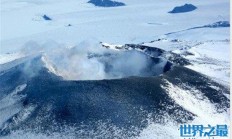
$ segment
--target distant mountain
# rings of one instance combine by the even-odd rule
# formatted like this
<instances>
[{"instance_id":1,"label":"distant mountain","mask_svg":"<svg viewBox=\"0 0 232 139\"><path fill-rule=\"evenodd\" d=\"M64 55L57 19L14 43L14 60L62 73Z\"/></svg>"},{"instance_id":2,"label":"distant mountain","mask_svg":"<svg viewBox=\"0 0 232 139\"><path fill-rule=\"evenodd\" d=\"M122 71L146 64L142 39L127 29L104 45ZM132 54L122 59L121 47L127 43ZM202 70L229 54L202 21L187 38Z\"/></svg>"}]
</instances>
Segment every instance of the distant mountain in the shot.
<instances>
[{"instance_id":1,"label":"distant mountain","mask_svg":"<svg viewBox=\"0 0 232 139\"><path fill-rule=\"evenodd\" d=\"M197 9L197 7L191 4L186 4L184 5L175 7L172 11L168 12L171 13L178 13L189 12Z\"/></svg>"},{"instance_id":2,"label":"distant mountain","mask_svg":"<svg viewBox=\"0 0 232 139\"><path fill-rule=\"evenodd\" d=\"M125 6L125 4L121 2L114 1L108 0L91 0L87 2L90 3L91 3L95 5L95 6L104 7L114 7L121 6Z\"/></svg>"},{"instance_id":3,"label":"distant mountain","mask_svg":"<svg viewBox=\"0 0 232 139\"><path fill-rule=\"evenodd\" d=\"M230 27L230 22L228 21L217 21L219 22L215 22L215 23L203 26L204 27L216 28L221 27Z\"/></svg>"}]
</instances>

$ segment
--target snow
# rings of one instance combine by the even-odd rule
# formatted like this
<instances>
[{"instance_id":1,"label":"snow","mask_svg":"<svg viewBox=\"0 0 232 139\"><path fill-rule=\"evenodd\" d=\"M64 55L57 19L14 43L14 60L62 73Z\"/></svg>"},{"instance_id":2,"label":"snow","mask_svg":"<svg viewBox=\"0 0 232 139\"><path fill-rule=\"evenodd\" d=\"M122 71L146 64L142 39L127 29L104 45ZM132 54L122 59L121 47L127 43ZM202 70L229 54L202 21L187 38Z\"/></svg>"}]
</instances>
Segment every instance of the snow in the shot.
<instances>
[{"instance_id":1,"label":"snow","mask_svg":"<svg viewBox=\"0 0 232 139\"><path fill-rule=\"evenodd\" d=\"M25 56L21 53L10 53L8 54L0 54L0 64L2 64L7 63L20 58L24 57Z\"/></svg>"},{"instance_id":2,"label":"snow","mask_svg":"<svg viewBox=\"0 0 232 139\"><path fill-rule=\"evenodd\" d=\"M20 103L21 100L27 96L20 94L19 93L25 89L27 85L26 84L22 84L22 85L17 86L14 91L13 91L6 96L2 96L4 97L0 99L0 105L1 103L0 110L1 115L0 122L0 127L2 127L4 123L10 117L19 112L22 108L21 104ZM8 110L11 109L10 111Z\"/></svg>"},{"instance_id":3,"label":"snow","mask_svg":"<svg viewBox=\"0 0 232 139\"><path fill-rule=\"evenodd\" d=\"M184 84L179 85L181 86L176 86L167 81L166 80L167 86L162 86L163 88L167 90L167 92L169 95L174 101L185 109L191 112L201 119L201 122L214 124L221 123L225 123L229 124L229 120L228 119L229 115L226 113L219 114L217 111L216 106L213 105L208 99L201 95L202 94L200 91L193 87L188 86ZM189 90L184 89L186 86L192 89L187 89ZM213 116L215 118L210 118Z\"/></svg>"},{"instance_id":4,"label":"snow","mask_svg":"<svg viewBox=\"0 0 232 139\"><path fill-rule=\"evenodd\" d=\"M168 35L168 38L171 39L175 39L177 38L181 40L192 41L200 41L219 40L230 39L229 36L230 35L229 28L202 28L200 29L195 29L184 31L182 31ZM192 35L189 35L190 34Z\"/></svg>"},{"instance_id":5,"label":"snow","mask_svg":"<svg viewBox=\"0 0 232 139\"><path fill-rule=\"evenodd\" d=\"M159 46L161 49L164 48L169 51L171 51L178 54L182 54L184 58L190 60L191 65L187 65L186 67L201 73L210 77L216 81L217 82L227 86L229 85L230 75L230 46L229 48L230 41L226 40L216 41L211 40L209 41L187 41L173 42L169 41L163 42L147 43L147 45L154 46ZM169 47L165 47L166 44ZM187 52L187 55L184 54Z\"/></svg>"},{"instance_id":6,"label":"snow","mask_svg":"<svg viewBox=\"0 0 232 139\"><path fill-rule=\"evenodd\" d=\"M230 41L224 40L226 41L222 41L214 42L216 41L202 43L202 44L192 47L187 51L191 53L194 55L189 55L185 57L191 61L192 61L192 65L188 65L187 67L194 70L209 76L210 77L211 77L218 82L223 84L225 85L229 85L230 75L230 55L229 53L230 49L229 45Z\"/></svg>"},{"instance_id":7,"label":"snow","mask_svg":"<svg viewBox=\"0 0 232 139\"><path fill-rule=\"evenodd\" d=\"M165 89L168 94L174 101L185 109L190 111L191 112L196 115L196 116L193 121L188 123L188 124L201 125L206 125L211 124L209 125L225 124L229 125L229 112L218 113L216 108L214 104L210 103L208 99L207 99L202 96L200 91L193 87L189 86L186 84L181 84L177 86L173 84L166 80L164 81L168 84L164 86L161 87ZM149 121L148 127L143 130L140 134L138 138L138 139L163 138L167 139L180 138L179 133L174 129L179 129L180 125L175 123L174 121L168 120L167 120L165 124L161 124L150 122ZM183 88L189 88L193 88L188 90L187 90ZM172 118L166 117L166 119L170 119Z\"/></svg>"},{"instance_id":8,"label":"snow","mask_svg":"<svg viewBox=\"0 0 232 139\"><path fill-rule=\"evenodd\" d=\"M121 47L124 45L111 44L105 43L101 43L103 47L114 50L118 51L123 48Z\"/></svg>"},{"instance_id":9,"label":"snow","mask_svg":"<svg viewBox=\"0 0 232 139\"><path fill-rule=\"evenodd\" d=\"M183 5L187 1L179 0L170 1L166 0L162 1L147 0L143 1L137 0L127 0L123 1L127 6L103 8L92 5L83 0L71 0L67 2L63 0L56 1L52 0L48 1L43 0L39 1L19 0L8 0L10 1L3 0L1 3L1 33L1 48L0 53L4 53L8 52L17 51L23 47L26 42L33 41L41 45L51 40L61 44L65 47L72 45L76 45L81 42L91 38L98 41L116 44L135 43L147 42L155 39L164 34L202 25L206 25L212 23L223 20L229 20L229 9L228 0L199 1L189 0L188 3L192 3L199 8L195 11L182 14L177 14L173 15L168 13L169 10L178 5ZM33 20L46 14L53 20L49 21L43 20ZM73 26L67 27L70 23ZM202 31L197 31L196 35ZM188 20L190 16L192 20Z\"/></svg>"},{"instance_id":10,"label":"snow","mask_svg":"<svg viewBox=\"0 0 232 139\"><path fill-rule=\"evenodd\" d=\"M45 68L47 68L49 72L54 73L54 74L59 76L60 75L57 71L57 70L45 56L42 56L41 59L44 63Z\"/></svg>"},{"instance_id":11,"label":"snow","mask_svg":"<svg viewBox=\"0 0 232 139\"><path fill-rule=\"evenodd\" d=\"M97 7L85 0L49 0L1 0L1 27L0 66L13 61L17 64L17 61L31 54L41 53L41 51L46 51L42 60L51 73L68 75L74 77L72 73L77 62L71 59L69 54L75 58L84 58L79 53L86 54L87 50L82 47L98 46L100 42L114 51L116 47L120 47L125 44L142 44L159 48L179 54L190 61L191 65L186 66L186 67L201 73L228 87L230 76L230 53L229 9L230 0L213 0L209 1L181 0L125 0L117 1L125 3L125 6L111 7ZM218 122L227 123L230 115L227 113L216 114L214 106L207 99L198 99L199 95L194 96L192 92L199 94L196 89L190 90L185 90L180 86L174 86L170 84L163 86L175 102L198 116L192 123L208 124L213 123L218 124ZM179 134L176 131L179 125L174 125L172 120L165 125L160 125L152 122L147 128L142 131L139 138L162 138L168 134L170 138L178 138ZM18 102L23 96L14 95L14 93L0 100L1 105L0 110L4 115L0 119L0 127L6 119L3 117L8 117L20 111L21 107L9 104ZM190 3L198 8L194 11L178 14L172 14L168 13L172 8L183 4ZM95 71L90 67L94 66L101 68L96 61L89 61L85 58L84 61L78 64L82 65L80 69L90 69L83 73L85 78ZM34 134L27 131L27 134L21 133L21 138L62 138L61 134L51 136ZM53 66L52 59L47 58L52 55L56 55L55 60L65 63L57 65L64 69L65 65L70 64L71 66L65 70L60 69ZM19 115L22 120L28 117L35 107L31 106ZM13 133L9 138L19 137L17 133ZM44 20L43 15L53 20ZM11 112L4 110L7 108L11 109ZM217 89L216 85L210 87ZM73 138L73 136L66 136L64 137ZM95 47L94 52L99 48ZM16 89L15 92L21 91ZM23 89L27 86L23 85ZM20 122L20 119L16 120Z\"/></svg>"}]
</instances>

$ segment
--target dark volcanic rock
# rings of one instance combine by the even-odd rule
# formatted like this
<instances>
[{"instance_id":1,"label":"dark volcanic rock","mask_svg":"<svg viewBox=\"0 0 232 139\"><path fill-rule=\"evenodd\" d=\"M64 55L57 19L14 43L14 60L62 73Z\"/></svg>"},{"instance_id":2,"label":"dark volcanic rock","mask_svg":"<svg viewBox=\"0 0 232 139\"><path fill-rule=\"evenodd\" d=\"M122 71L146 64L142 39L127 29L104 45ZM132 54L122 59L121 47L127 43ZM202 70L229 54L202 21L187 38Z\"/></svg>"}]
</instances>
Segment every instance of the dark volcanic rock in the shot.
<instances>
[{"instance_id":1,"label":"dark volcanic rock","mask_svg":"<svg viewBox=\"0 0 232 139\"><path fill-rule=\"evenodd\" d=\"M172 11L168 12L171 13L180 13L189 12L197 9L197 7L191 4L186 4L184 5L175 7Z\"/></svg>"},{"instance_id":2,"label":"dark volcanic rock","mask_svg":"<svg viewBox=\"0 0 232 139\"><path fill-rule=\"evenodd\" d=\"M108 0L91 0L87 2L90 3L91 3L95 5L95 6L104 7L112 7L125 6L125 4L121 2L114 1Z\"/></svg>"},{"instance_id":3,"label":"dark volcanic rock","mask_svg":"<svg viewBox=\"0 0 232 139\"><path fill-rule=\"evenodd\" d=\"M221 27L230 27L230 25L229 21L217 21L219 22L215 22L215 23L203 26L204 27L216 28Z\"/></svg>"},{"instance_id":4,"label":"dark volcanic rock","mask_svg":"<svg viewBox=\"0 0 232 139\"><path fill-rule=\"evenodd\" d=\"M52 20L49 16L45 15L43 15L43 19L46 20Z\"/></svg>"}]
</instances>

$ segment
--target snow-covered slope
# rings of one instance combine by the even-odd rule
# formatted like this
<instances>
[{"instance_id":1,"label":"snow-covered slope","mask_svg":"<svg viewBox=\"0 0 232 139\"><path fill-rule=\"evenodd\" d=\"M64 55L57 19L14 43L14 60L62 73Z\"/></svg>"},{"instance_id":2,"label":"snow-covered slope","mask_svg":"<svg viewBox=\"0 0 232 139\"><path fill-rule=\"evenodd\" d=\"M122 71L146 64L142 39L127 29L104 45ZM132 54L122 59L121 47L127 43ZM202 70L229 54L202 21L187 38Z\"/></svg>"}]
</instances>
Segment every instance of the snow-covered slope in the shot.
<instances>
[{"instance_id":1,"label":"snow-covered slope","mask_svg":"<svg viewBox=\"0 0 232 139\"><path fill-rule=\"evenodd\" d=\"M146 43L144 44L146 45L154 47L158 46L160 48L164 48L169 51L182 55L185 59L188 59L191 64L186 66L187 67L194 70L213 78L216 81L225 85L229 85L230 73L230 49L229 44L230 46L230 41L226 36L225 39L217 40L206 40L208 41L196 40L190 41L186 39L184 40L163 39L163 40Z\"/></svg>"},{"instance_id":2,"label":"snow-covered slope","mask_svg":"<svg viewBox=\"0 0 232 139\"><path fill-rule=\"evenodd\" d=\"M179 138L179 123L198 124L229 124L229 109L230 45L229 0L212 0L208 1L180 0L78 0L1 0L0 73L0 137L7 138L74 138L78 136L85 138L137 138L148 139ZM174 14L169 12L177 7L187 3L196 6L193 10Z\"/></svg>"}]
</instances>

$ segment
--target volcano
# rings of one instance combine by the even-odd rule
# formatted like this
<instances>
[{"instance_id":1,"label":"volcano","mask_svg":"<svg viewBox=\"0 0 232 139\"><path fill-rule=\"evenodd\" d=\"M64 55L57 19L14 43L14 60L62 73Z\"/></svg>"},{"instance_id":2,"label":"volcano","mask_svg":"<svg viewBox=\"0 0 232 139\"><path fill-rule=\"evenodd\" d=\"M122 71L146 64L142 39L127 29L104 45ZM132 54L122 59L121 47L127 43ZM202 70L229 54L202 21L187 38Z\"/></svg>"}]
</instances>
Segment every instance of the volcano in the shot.
<instances>
[{"instance_id":1,"label":"volcano","mask_svg":"<svg viewBox=\"0 0 232 139\"><path fill-rule=\"evenodd\" d=\"M153 70L159 69L159 72L152 71L147 74L138 74L131 76L126 76L115 79L89 80L66 80L50 71L44 62L43 55L38 55L24 58L2 65L0 77L0 110L1 114L0 129L0 137L12 136L16 133L20 132L22 137L24 133L39 134L50 137L57 133L61 137L94 138L98 137L103 138L134 138L139 136L143 130L149 126L150 122L161 125L165 125L170 121L177 125L183 123L192 122L200 117L202 111L207 111L211 114L207 107L203 107L201 111L195 111L202 103L205 106L212 106L217 113L222 113L227 112L229 105L229 99L224 95L229 93L229 89L219 84L205 76L199 73L184 67L183 64L188 64L186 60L183 58L160 49L141 45L133 45L129 44L122 47L121 49L128 51L137 51L143 54L147 60L151 60L146 68L150 69L162 61L162 64ZM103 61L107 67L106 72L112 72L107 61ZM97 57L102 60L102 56L93 53L89 58ZM105 55L103 56L112 60L112 55Z\"/></svg>"}]
</instances>

